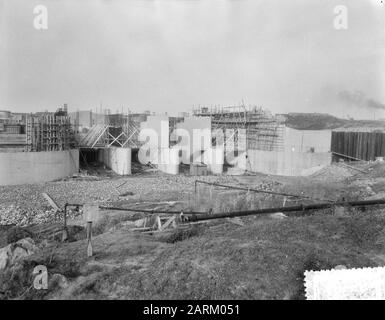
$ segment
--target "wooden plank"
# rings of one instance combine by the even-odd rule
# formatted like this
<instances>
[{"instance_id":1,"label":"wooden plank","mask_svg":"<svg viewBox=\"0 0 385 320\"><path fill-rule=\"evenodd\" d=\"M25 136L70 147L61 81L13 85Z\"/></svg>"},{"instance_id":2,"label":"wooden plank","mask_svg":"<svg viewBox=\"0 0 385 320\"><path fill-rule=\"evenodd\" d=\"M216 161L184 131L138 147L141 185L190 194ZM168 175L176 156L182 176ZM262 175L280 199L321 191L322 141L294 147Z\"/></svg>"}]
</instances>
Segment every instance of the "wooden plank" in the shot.
<instances>
[{"instance_id":1,"label":"wooden plank","mask_svg":"<svg viewBox=\"0 0 385 320\"><path fill-rule=\"evenodd\" d=\"M364 160L367 160L367 138L365 133L362 133L362 147L361 154L360 158Z\"/></svg>"},{"instance_id":2,"label":"wooden plank","mask_svg":"<svg viewBox=\"0 0 385 320\"><path fill-rule=\"evenodd\" d=\"M385 157L385 133L381 133L382 138L381 149L380 156L381 156Z\"/></svg>"},{"instance_id":3,"label":"wooden plank","mask_svg":"<svg viewBox=\"0 0 385 320\"><path fill-rule=\"evenodd\" d=\"M379 155L380 147L380 136L378 132L375 132L374 135L374 151L373 158L374 156L373 160Z\"/></svg>"},{"instance_id":4,"label":"wooden plank","mask_svg":"<svg viewBox=\"0 0 385 320\"><path fill-rule=\"evenodd\" d=\"M377 151L378 147L377 148L378 140L378 132L375 132L371 135L373 136L372 139L372 160L375 160L376 158Z\"/></svg>"},{"instance_id":5,"label":"wooden plank","mask_svg":"<svg viewBox=\"0 0 385 320\"><path fill-rule=\"evenodd\" d=\"M245 225L239 217L236 217L232 218L228 218L226 219L227 221L239 226L243 226Z\"/></svg>"},{"instance_id":6,"label":"wooden plank","mask_svg":"<svg viewBox=\"0 0 385 320\"><path fill-rule=\"evenodd\" d=\"M138 228L131 228L130 231L147 231L153 229L150 227L142 227Z\"/></svg>"},{"instance_id":7,"label":"wooden plank","mask_svg":"<svg viewBox=\"0 0 385 320\"><path fill-rule=\"evenodd\" d=\"M91 257L93 256L92 239L92 222L90 221L88 222L87 223L87 257Z\"/></svg>"},{"instance_id":8,"label":"wooden plank","mask_svg":"<svg viewBox=\"0 0 385 320\"><path fill-rule=\"evenodd\" d=\"M372 152L372 137L371 133L367 133L367 139L368 143L367 141L368 149L367 154L368 160L371 160Z\"/></svg>"},{"instance_id":9,"label":"wooden plank","mask_svg":"<svg viewBox=\"0 0 385 320\"><path fill-rule=\"evenodd\" d=\"M159 231L162 231L162 227L161 220L159 216L159 215L156 216L156 220L155 224L157 225Z\"/></svg>"},{"instance_id":10,"label":"wooden plank","mask_svg":"<svg viewBox=\"0 0 385 320\"><path fill-rule=\"evenodd\" d=\"M367 158L366 158L368 161L371 160L371 135L370 133L366 133L367 139Z\"/></svg>"},{"instance_id":11,"label":"wooden plank","mask_svg":"<svg viewBox=\"0 0 385 320\"><path fill-rule=\"evenodd\" d=\"M167 227L175 221L175 216L172 216L163 224L162 229L163 230L167 228Z\"/></svg>"},{"instance_id":12,"label":"wooden plank","mask_svg":"<svg viewBox=\"0 0 385 320\"><path fill-rule=\"evenodd\" d=\"M352 156L352 144L351 137L352 139L352 134L351 132L347 132L346 137L346 153L344 153L350 156Z\"/></svg>"},{"instance_id":13,"label":"wooden plank","mask_svg":"<svg viewBox=\"0 0 385 320\"><path fill-rule=\"evenodd\" d=\"M43 196L55 211L60 211L60 208L59 207L51 197L46 193L42 193Z\"/></svg>"}]
</instances>

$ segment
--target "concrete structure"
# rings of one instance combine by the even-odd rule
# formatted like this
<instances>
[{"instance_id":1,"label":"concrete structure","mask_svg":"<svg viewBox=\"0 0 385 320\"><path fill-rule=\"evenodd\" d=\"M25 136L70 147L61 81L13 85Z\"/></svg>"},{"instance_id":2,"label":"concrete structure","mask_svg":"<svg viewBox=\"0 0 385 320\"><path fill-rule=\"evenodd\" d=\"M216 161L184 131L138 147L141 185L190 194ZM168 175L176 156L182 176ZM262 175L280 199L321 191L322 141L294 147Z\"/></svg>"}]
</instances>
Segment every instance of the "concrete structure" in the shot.
<instances>
[{"instance_id":1,"label":"concrete structure","mask_svg":"<svg viewBox=\"0 0 385 320\"><path fill-rule=\"evenodd\" d=\"M0 153L0 185L13 185L46 182L60 179L78 172L79 168L79 150L75 149L70 149L72 150L44 152L22 152Z\"/></svg>"},{"instance_id":2,"label":"concrete structure","mask_svg":"<svg viewBox=\"0 0 385 320\"><path fill-rule=\"evenodd\" d=\"M148 116L146 121L141 123L141 131L138 138L140 142L145 142L140 150L138 154L139 160L141 163L145 164L149 162L153 164L158 164L159 153L161 149L169 149L169 116Z\"/></svg>"},{"instance_id":3,"label":"concrete structure","mask_svg":"<svg viewBox=\"0 0 385 320\"><path fill-rule=\"evenodd\" d=\"M4 133L0 132L0 152L21 152L25 150L26 144L26 134L12 134Z\"/></svg>"},{"instance_id":4,"label":"concrete structure","mask_svg":"<svg viewBox=\"0 0 385 320\"><path fill-rule=\"evenodd\" d=\"M84 111L78 111L69 113L69 115L72 126L81 132L83 128L90 128L95 124L107 124L106 118L105 114L93 112L92 110L88 110Z\"/></svg>"},{"instance_id":5,"label":"concrete structure","mask_svg":"<svg viewBox=\"0 0 385 320\"><path fill-rule=\"evenodd\" d=\"M177 124L175 132L171 136L171 140L176 141L180 141L176 144L182 149L181 156L181 161L183 164L198 163L203 163L203 153L207 150L211 148L211 140L212 136L211 131L211 117L186 117L183 122Z\"/></svg>"},{"instance_id":6,"label":"concrete structure","mask_svg":"<svg viewBox=\"0 0 385 320\"><path fill-rule=\"evenodd\" d=\"M289 152L313 152L318 153L329 152L331 147L331 130L298 130L286 127L283 134L284 150Z\"/></svg>"},{"instance_id":7,"label":"concrete structure","mask_svg":"<svg viewBox=\"0 0 385 320\"><path fill-rule=\"evenodd\" d=\"M282 151L278 151L248 150L247 154L248 158L246 162L246 168L250 171L276 175L293 176L299 176L311 174L314 171L313 168L320 168L331 163L331 153L326 152L316 153L290 152Z\"/></svg>"},{"instance_id":8,"label":"concrete structure","mask_svg":"<svg viewBox=\"0 0 385 320\"><path fill-rule=\"evenodd\" d=\"M160 150L159 149L158 164L158 169L163 172L170 174L179 174L179 168L180 162L179 149L177 148L165 148Z\"/></svg>"},{"instance_id":9,"label":"concrete structure","mask_svg":"<svg viewBox=\"0 0 385 320\"><path fill-rule=\"evenodd\" d=\"M242 106L217 107L211 108L204 107L194 111L195 115L201 118L210 117L212 125L214 141L217 147L218 140L222 141L223 132L225 137L225 163L235 167L230 170L242 174L247 170L269 174L288 175L300 175L309 173L316 168L330 163L331 130L297 130L285 126L285 118L273 116L269 111L256 107ZM220 166L209 171L220 171ZM216 129L223 131L218 136ZM246 149L248 154L246 158Z\"/></svg>"},{"instance_id":10,"label":"concrete structure","mask_svg":"<svg viewBox=\"0 0 385 320\"><path fill-rule=\"evenodd\" d=\"M110 148L98 149L98 160L103 163L109 168L119 175L131 175L131 148L111 147Z\"/></svg>"},{"instance_id":11,"label":"concrete structure","mask_svg":"<svg viewBox=\"0 0 385 320\"><path fill-rule=\"evenodd\" d=\"M210 174L222 174L223 172L224 158L224 150L223 146L222 148L218 147L220 148L211 148L205 151L203 157L203 161L207 166L208 170Z\"/></svg>"},{"instance_id":12,"label":"concrete structure","mask_svg":"<svg viewBox=\"0 0 385 320\"><path fill-rule=\"evenodd\" d=\"M204 175L208 175L209 172L208 169L207 165L201 164L191 164L190 167L190 175L199 176Z\"/></svg>"},{"instance_id":13,"label":"concrete structure","mask_svg":"<svg viewBox=\"0 0 385 320\"><path fill-rule=\"evenodd\" d=\"M246 170L254 172L258 172L275 175L294 176L299 176L308 175L323 167L331 163L332 157L330 152L331 138L331 130L298 130L285 127L282 136L283 146L282 150L266 151L267 150L248 149L247 152L242 152L231 161L227 161L237 168L238 175ZM231 159L231 155L226 155L226 159Z\"/></svg>"},{"instance_id":14,"label":"concrete structure","mask_svg":"<svg viewBox=\"0 0 385 320\"><path fill-rule=\"evenodd\" d=\"M233 143L233 138L238 144L241 142L240 150L251 149L271 151L281 150L282 146L282 131L284 127L283 123L277 118L272 115L270 111L256 106L246 106L242 104L237 106L215 107L202 107L193 111L194 115L201 117L210 117L213 130L218 129L225 131L231 130L232 132L226 133L226 142L224 146L234 148L228 145Z\"/></svg>"}]
</instances>

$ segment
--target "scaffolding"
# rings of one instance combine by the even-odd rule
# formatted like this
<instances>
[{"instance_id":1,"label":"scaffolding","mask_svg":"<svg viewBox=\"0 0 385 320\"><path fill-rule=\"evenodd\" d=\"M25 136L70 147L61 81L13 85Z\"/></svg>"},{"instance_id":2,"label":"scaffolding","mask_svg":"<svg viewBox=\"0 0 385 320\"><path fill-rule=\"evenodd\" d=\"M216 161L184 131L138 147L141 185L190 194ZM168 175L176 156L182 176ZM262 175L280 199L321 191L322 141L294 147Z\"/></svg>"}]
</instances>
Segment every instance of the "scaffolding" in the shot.
<instances>
[{"instance_id":1,"label":"scaffolding","mask_svg":"<svg viewBox=\"0 0 385 320\"><path fill-rule=\"evenodd\" d=\"M139 130L134 126L131 123L130 126L116 126L100 124L95 124L79 142L79 147L86 148L108 148L112 146L138 148L136 141L137 137L133 137L139 135Z\"/></svg>"},{"instance_id":2,"label":"scaffolding","mask_svg":"<svg viewBox=\"0 0 385 320\"><path fill-rule=\"evenodd\" d=\"M234 146L240 145L244 146L248 149L252 149L270 151L276 151L283 150L283 146L284 124L273 116L270 112L260 107L240 105L239 106L217 107L201 107L197 109L193 109L194 116L211 117L212 129L214 132L219 129L223 132L230 132L230 135L225 135L225 144L234 143ZM241 140L243 136L246 138L246 141Z\"/></svg>"},{"instance_id":3,"label":"scaffolding","mask_svg":"<svg viewBox=\"0 0 385 320\"><path fill-rule=\"evenodd\" d=\"M31 114L26 116L26 151L56 151L67 150L75 146L74 133L71 127L70 120L66 112L58 112L54 113L48 112L43 113Z\"/></svg>"}]
</instances>

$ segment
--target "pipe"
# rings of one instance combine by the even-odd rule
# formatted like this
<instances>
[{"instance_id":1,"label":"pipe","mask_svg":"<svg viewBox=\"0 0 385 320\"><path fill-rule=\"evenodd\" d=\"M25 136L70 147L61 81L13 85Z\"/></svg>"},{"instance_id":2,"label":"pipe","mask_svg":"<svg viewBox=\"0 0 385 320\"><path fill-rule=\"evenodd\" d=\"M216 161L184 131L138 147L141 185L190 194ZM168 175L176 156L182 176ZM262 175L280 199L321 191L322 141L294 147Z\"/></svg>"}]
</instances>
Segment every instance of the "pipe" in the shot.
<instances>
[{"instance_id":1,"label":"pipe","mask_svg":"<svg viewBox=\"0 0 385 320\"><path fill-rule=\"evenodd\" d=\"M206 212L185 212L185 210L175 211L154 210L139 209L131 208L111 207L103 206L99 206L99 209L106 210L115 210L120 211L137 212L148 213L155 214L153 213L172 214L181 214L182 212L185 214L206 214ZM67 204L69 203L65 204L65 210L70 206L78 207L82 207L84 205L82 204Z\"/></svg>"},{"instance_id":2,"label":"pipe","mask_svg":"<svg viewBox=\"0 0 385 320\"><path fill-rule=\"evenodd\" d=\"M331 153L336 155L352 159L358 161L365 161L365 162L367 161L359 158L357 158L343 154L332 151L331 152Z\"/></svg>"},{"instance_id":3,"label":"pipe","mask_svg":"<svg viewBox=\"0 0 385 320\"><path fill-rule=\"evenodd\" d=\"M147 209L149 210L143 209L127 208L113 207L99 206L100 209L105 210L116 210L120 211L137 212L148 213L152 214L156 213L167 214L181 214L183 211L183 214L199 214L199 215L203 214L207 214L207 212L185 212L185 210L175 211L171 211L159 210L155 209L153 210Z\"/></svg>"},{"instance_id":4,"label":"pipe","mask_svg":"<svg viewBox=\"0 0 385 320\"><path fill-rule=\"evenodd\" d=\"M335 206L365 206L374 205L385 204L385 199L378 199L374 200L350 201L337 202L333 203L324 203L305 205L301 205L286 207L270 208L254 210L233 212L227 213L223 213L208 215L209 214L199 216L193 215L187 218L188 222L197 221L208 220L222 218L227 218L245 216L255 215L262 214L268 214L280 212L290 212L301 211L318 210L322 209L331 208Z\"/></svg>"},{"instance_id":5,"label":"pipe","mask_svg":"<svg viewBox=\"0 0 385 320\"><path fill-rule=\"evenodd\" d=\"M70 207L81 207L84 205L82 204L74 204L66 203L65 206L65 208Z\"/></svg>"},{"instance_id":6,"label":"pipe","mask_svg":"<svg viewBox=\"0 0 385 320\"><path fill-rule=\"evenodd\" d=\"M333 200L325 199L319 199L311 197L301 195L297 195L270 191L258 189L240 187L225 185L220 184L216 183L212 183L200 180L196 180L195 183L199 183L216 186L228 188L233 189L249 191L269 194L286 196L299 198L315 200L326 201L333 202Z\"/></svg>"}]
</instances>

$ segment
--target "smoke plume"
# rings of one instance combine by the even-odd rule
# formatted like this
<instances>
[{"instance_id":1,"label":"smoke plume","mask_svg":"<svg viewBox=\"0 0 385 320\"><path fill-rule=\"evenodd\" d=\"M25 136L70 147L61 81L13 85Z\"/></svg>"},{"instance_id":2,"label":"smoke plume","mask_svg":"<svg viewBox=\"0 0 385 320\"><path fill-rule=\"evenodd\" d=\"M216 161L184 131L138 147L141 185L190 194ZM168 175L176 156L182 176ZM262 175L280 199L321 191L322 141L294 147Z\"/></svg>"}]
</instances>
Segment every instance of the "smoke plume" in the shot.
<instances>
[{"instance_id":1,"label":"smoke plume","mask_svg":"<svg viewBox=\"0 0 385 320\"><path fill-rule=\"evenodd\" d=\"M385 104L383 104L373 99L368 99L365 94L359 91L353 91L353 92L345 90L346 91L342 91L338 94L338 98L343 102L348 105L364 108L369 109L374 109L385 110Z\"/></svg>"}]
</instances>

